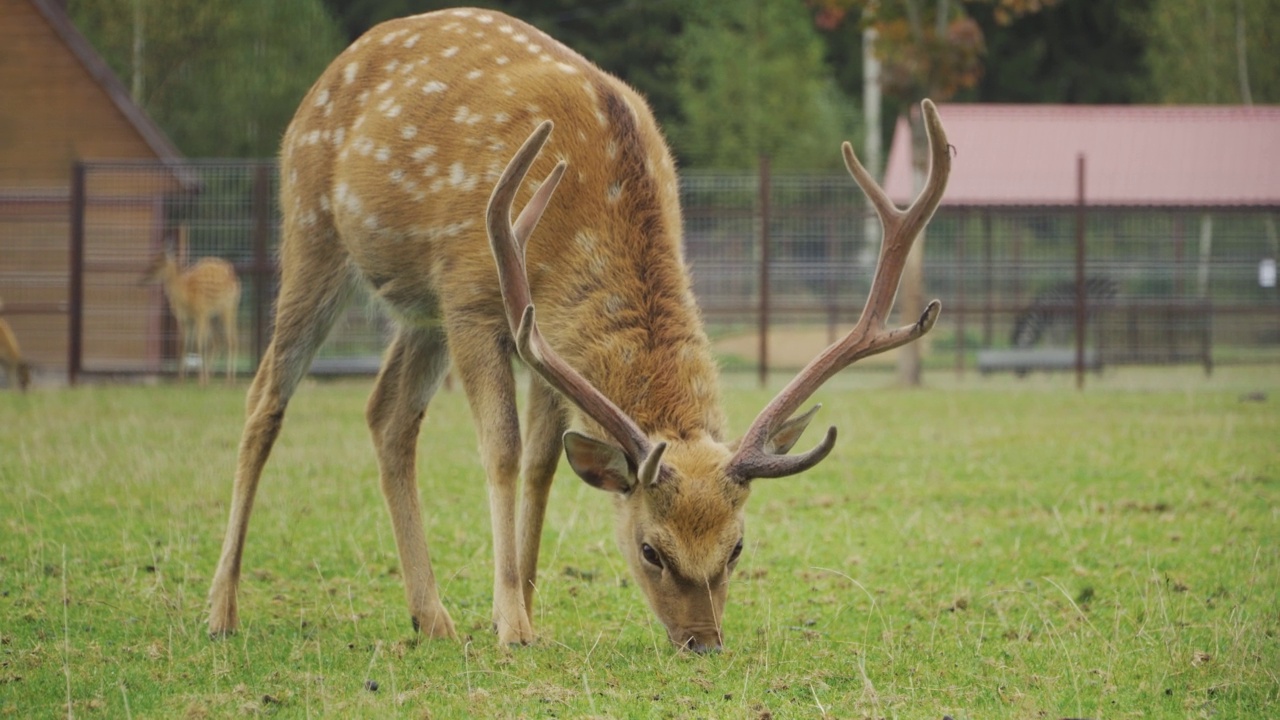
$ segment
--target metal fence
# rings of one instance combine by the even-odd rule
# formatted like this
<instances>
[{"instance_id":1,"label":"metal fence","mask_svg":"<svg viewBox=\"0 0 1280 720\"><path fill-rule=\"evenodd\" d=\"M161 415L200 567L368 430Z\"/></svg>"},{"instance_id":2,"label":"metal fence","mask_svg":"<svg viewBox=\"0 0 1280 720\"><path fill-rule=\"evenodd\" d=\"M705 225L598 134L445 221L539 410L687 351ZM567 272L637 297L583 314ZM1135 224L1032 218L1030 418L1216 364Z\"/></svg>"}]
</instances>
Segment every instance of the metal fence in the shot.
<instances>
[{"instance_id":1,"label":"metal fence","mask_svg":"<svg viewBox=\"0 0 1280 720\"><path fill-rule=\"evenodd\" d=\"M926 232L925 295L943 300L944 312L927 357L935 367L1019 369L990 362L991 352L1073 348L1080 319L1084 319L1085 343L1102 364L1167 363L1280 362L1280 294L1266 283L1265 265L1276 260L1275 209L1019 208L941 208ZM182 363L174 324L159 287L137 283L149 260L164 247L175 248L183 263L214 255L232 261L242 280L239 371L251 371L269 336L279 227L275 165L269 162L209 161L184 165L188 178L179 188L156 178L174 169L143 163L94 163L77 166L71 192L62 198L0 197L0 220L3 224L0 293L9 319L38 365L81 373L167 373ZM687 252L701 306L727 368L755 368L766 359L778 368L804 362L857 320L874 266L880 231L849 176L771 175L689 173L682 180ZM389 323L367 298L353 303L320 352L317 371L375 370Z\"/></svg>"}]
</instances>

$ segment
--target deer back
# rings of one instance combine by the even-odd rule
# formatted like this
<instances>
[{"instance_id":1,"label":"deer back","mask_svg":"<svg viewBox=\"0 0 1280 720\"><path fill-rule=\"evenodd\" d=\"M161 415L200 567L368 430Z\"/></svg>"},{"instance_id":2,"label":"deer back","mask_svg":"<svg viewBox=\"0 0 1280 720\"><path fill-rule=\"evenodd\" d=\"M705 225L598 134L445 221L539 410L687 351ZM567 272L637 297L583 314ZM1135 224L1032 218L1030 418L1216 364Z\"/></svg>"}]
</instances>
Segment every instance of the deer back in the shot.
<instances>
[{"instance_id":1,"label":"deer back","mask_svg":"<svg viewBox=\"0 0 1280 720\"><path fill-rule=\"evenodd\" d=\"M287 222L303 232L286 232L282 256L315 251L314 244L337 243L353 258L361 276L394 311L410 319L437 318L478 331L507 332L495 267L486 239L484 211L490 193L511 156L539 123L552 118L558 128L531 171L541 178L560 160L569 168L528 249L528 272L544 333L569 362L647 427L664 427L677 435L720 430L716 377L682 254L678 184L673 159L645 101L634 90L534 27L496 12L463 8L393 20L374 27L337 58L309 91L282 145L282 202ZM517 206L526 202L538 183L530 181L517 194ZM288 245L291 236L309 236L308 247ZM633 373L616 373L620 365L635 368Z\"/></svg>"}]
</instances>

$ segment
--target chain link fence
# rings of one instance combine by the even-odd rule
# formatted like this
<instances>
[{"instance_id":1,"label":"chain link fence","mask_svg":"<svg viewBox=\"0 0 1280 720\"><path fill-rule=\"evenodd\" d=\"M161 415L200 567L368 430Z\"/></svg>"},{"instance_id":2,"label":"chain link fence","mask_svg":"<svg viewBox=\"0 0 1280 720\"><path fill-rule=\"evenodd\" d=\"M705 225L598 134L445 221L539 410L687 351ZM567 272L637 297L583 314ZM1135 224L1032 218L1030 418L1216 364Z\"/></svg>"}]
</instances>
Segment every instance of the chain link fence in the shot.
<instances>
[{"instance_id":1,"label":"chain link fence","mask_svg":"<svg viewBox=\"0 0 1280 720\"><path fill-rule=\"evenodd\" d=\"M998 351L1061 350L1075 346L1078 312L1083 310L1086 344L1102 365L1137 363L1280 363L1280 298L1274 285L1275 209L941 208L925 238L925 296L941 298L944 310L926 356L932 367L1034 370L999 360ZM251 372L269 337L279 234L276 169L267 161L194 161L177 168L145 163L94 163L78 166L70 196L0 195L0 292L5 314L40 373L165 374L195 360L180 350L175 320L159 284L139 284L155 254L169 248L184 266L209 256L232 262L241 282L236 370ZM801 365L856 322L874 270L881 230L848 175L769 175L766 163L761 173L688 173L683 179L686 252L708 327L727 369L789 368ZM358 298L339 322L317 359L317 372L374 371L391 328L379 309L368 298Z\"/></svg>"}]
</instances>

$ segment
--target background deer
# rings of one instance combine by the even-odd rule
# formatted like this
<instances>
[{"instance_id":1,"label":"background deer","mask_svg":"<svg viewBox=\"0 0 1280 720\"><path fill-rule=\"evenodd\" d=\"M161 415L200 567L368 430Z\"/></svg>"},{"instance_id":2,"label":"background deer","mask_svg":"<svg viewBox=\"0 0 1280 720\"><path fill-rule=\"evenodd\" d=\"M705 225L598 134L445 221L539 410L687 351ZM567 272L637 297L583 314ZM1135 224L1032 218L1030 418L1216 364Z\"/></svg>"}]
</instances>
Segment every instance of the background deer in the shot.
<instances>
[{"instance_id":1,"label":"background deer","mask_svg":"<svg viewBox=\"0 0 1280 720\"><path fill-rule=\"evenodd\" d=\"M156 255L140 282L160 281L179 330L179 381L185 381L189 345L194 331L196 350L200 358L200 384L207 384L213 354L210 345L212 326L217 322L226 355L226 377L228 383L234 379L237 347L237 333L236 324L241 287L233 266L221 258L205 257L186 269L181 269L169 251Z\"/></svg>"},{"instance_id":2,"label":"background deer","mask_svg":"<svg viewBox=\"0 0 1280 720\"><path fill-rule=\"evenodd\" d=\"M648 602L675 645L701 651L719 648L728 580L742 551L745 504L752 479L791 476L819 463L835 444L834 427L813 451L786 456L815 412L791 416L826 379L856 359L909 342L931 329L940 308L935 301L913 325L886 332L884 325L907 252L940 200L951 160L935 108L925 103L934 167L921 198L905 213L896 209L844 145L845 161L886 225L886 239L866 310L851 334L822 353L765 408L739 442L728 442L715 365L694 298L682 248L682 224L674 162L644 100L633 90L526 23L487 10L457 9L392 21L375 27L338 57L305 97L282 142L282 277L273 338L249 392L227 531L210 593L209 632L218 637L238 627L236 592L249 515L262 470L293 392L354 286L367 286L398 320L398 332L386 354L366 411L399 550L413 626L432 636L454 637L454 625L440 598L422 527L416 481L416 437L429 400L452 362L470 403L488 483L495 564L492 618L500 644L530 643L543 513L562 446L575 474L614 497L618 544ZM512 360L517 355L534 370L521 437ZM545 181L523 182L530 170ZM524 207L511 224L512 205Z\"/></svg>"},{"instance_id":3,"label":"background deer","mask_svg":"<svg viewBox=\"0 0 1280 720\"><path fill-rule=\"evenodd\" d=\"M30 382L30 364L24 360L16 337L6 320L0 316L0 366L4 367L10 385L24 392L28 389ZM4 305L0 300L0 311Z\"/></svg>"}]
</instances>

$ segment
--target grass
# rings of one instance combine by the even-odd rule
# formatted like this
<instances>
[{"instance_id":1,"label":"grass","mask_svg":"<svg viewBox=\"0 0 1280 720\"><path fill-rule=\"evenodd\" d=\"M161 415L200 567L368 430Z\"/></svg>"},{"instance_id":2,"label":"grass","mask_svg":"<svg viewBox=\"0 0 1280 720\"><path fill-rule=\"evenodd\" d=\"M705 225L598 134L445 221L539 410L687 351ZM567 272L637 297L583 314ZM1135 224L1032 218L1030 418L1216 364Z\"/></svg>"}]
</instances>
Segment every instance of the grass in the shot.
<instances>
[{"instance_id":1,"label":"grass","mask_svg":"<svg viewBox=\"0 0 1280 720\"><path fill-rule=\"evenodd\" d=\"M840 427L834 456L802 478L757 481L748 510L748 543L730 594L726 651L710 658L674 652L631 583L612 537L608 497L560 470L544 541L536 646L499 649L489 630L491 568L485 490L464 398L442 392L425 421L420 458L429 540L447 604L464 638L460 643L415 641L405 611L395 548L362 415L369 381L309 384L296 396L262 485L248 541L239 635L217 643L206 638L201 611L225 522L245 388L94 386L0 398L0 717L360 717L873 718L1274 717L1280 702L1280 379L1273 368L1230 368L1207 380L1196 372L1106 374L1076 393L1069 377L953 379L940 372L930 392L887 389L888 375L848 373L820 393L820 421ZM725 402L739 430L771 395L732 377Z\"/></svg>"}]
</instances>

